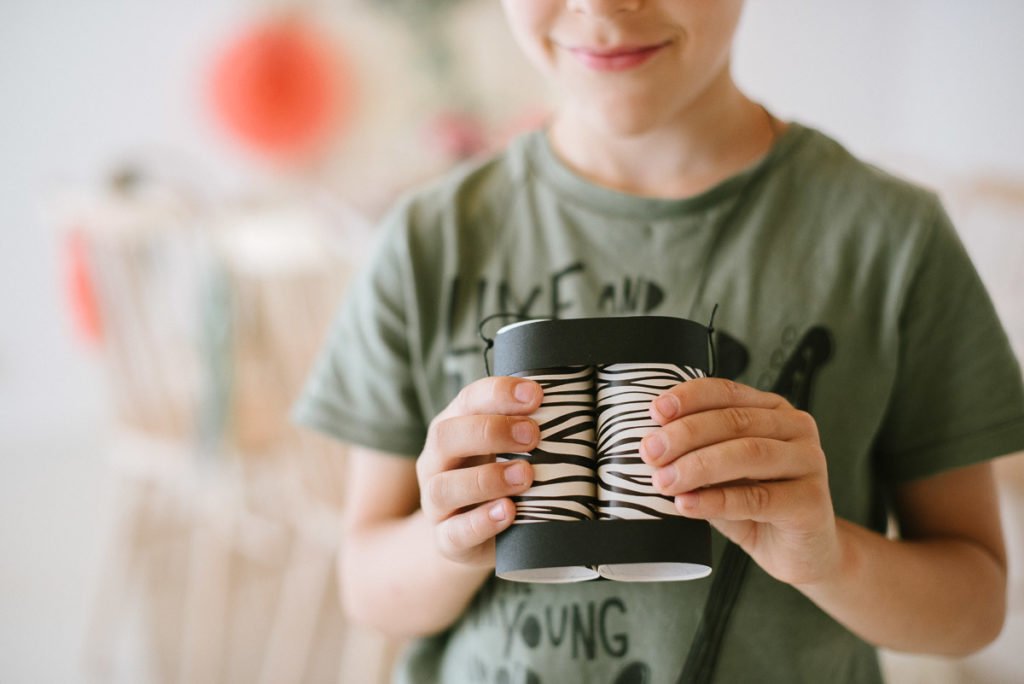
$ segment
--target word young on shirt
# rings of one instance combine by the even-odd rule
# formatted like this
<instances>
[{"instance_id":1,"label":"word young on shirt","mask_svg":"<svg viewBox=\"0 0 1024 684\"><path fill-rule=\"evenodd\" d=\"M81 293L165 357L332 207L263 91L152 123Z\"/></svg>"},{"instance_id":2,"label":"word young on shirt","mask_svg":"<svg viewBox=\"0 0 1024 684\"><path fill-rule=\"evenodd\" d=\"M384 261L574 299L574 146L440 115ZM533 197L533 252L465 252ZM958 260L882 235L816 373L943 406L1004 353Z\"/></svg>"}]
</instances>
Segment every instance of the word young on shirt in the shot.
<instances>
[{"instance_id":1,"label":"word young on shirt","mask_svg":"<svg viewBox=\"0 0 1024 684\"><path fill-rule=\"evenodd\" d=\"M594 662L610 660L622 664L615 666L614 684L628 684L650 681L650 666L630 658L630 638L624 628L629 609L622 599L614 596L593 600L561 602L537 601L533 596L533 588L528 585L513 585L502 582L492 582L483 588L466 617L476 630L486 630L499 638L501 659L474 657L466 674L467 681L477 684L502 683L543 684L542 678L529 667L527 653L537 650L546 653L541 659Z\"/></svg>"}]
</instances>

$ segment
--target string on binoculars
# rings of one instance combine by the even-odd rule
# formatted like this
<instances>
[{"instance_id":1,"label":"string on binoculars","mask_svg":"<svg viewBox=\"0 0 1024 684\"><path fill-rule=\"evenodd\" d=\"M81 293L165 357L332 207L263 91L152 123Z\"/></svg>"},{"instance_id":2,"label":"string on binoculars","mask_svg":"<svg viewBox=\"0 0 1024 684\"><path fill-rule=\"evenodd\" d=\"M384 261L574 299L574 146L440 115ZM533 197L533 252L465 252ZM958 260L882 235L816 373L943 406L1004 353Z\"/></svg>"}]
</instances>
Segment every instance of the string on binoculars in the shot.
<instances>
[{"instance_id":1,"label":"string on binoculars","mask_svg":"<svg viewBox=\"0 0 1024 684\"><path fill-rule=\"evenodd\" d=\"M494 338L486 336L484 328L487 324L496 319L512 320L518 322L529 320L529 318L520 314L509 312L500 312L486 316L478 323L478 335L484 343L483 358L486 375L490 377L491 373L488 353L494 348Z\"/></svg>"}]
</instances>

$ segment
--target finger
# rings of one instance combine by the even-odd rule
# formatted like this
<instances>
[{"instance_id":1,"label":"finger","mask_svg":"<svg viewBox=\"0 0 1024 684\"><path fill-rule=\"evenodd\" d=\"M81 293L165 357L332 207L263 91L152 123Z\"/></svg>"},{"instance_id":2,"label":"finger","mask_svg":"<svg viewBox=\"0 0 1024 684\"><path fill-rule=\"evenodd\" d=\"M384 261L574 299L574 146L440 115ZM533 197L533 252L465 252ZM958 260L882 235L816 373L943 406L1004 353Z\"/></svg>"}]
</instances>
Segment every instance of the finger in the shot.
<instances>
[{"instance_id":1,"label":"finger","mask_svg":"<svg viewBox=\"0 0 1024 684\"><path fill-rule=\"evenodd\" d=\"M721 443L689 453L654 471L653 482L656 489L664 494L675 495L701 488L745 479L756 480L783 480L800 478L814 471L810 458L803 454L805 446L777 440L754 438L742 438Z\"/></svg>"},{"instance_id":2,"label":"finger","mask_svg":"<svg viewBox=\"0 0 1024 684\"><path fill-rule=\"evenodd\" d=\"M534 448L539 441L539 428L535 421L525 417L498 415L469 415L453 417L432 423L424 450L425 458L421 458L422 475L426 478L462 465L465 459L488 454L507 453L524 453Z\"/></svg>"},{"instance_id":3,"label":"finger","mask_svg":"<svg viewBox=\"0 0 1024 684\"><path fill-rule=\"evenodd\" d=\"M789 403L781 396L728 380L716 378L702 378L680 383L654 400L651 410L651 417L660 424L679 417L705 411L730 407L746 407L772 409L790 407Z\"/></svg>"},{"instance_id":4,"label":"finger","mask_svg":"<svg viewBox=\"0 0 1024 684\"><path fill-rule=\"evenodd\" d=\"M428 480L421 505L425 513L433 520L441 520L466 507L520 493L528 489L532 482L532 469L529 463L523 460L516 460L506 463L496 463L452 470L437 474Z\"/></svg>"},{"instance_id":5,"label":"finger","mask_svg":"<svg viewBox=\"0 0 1024 684\"><path fill-rule=\"evenodd\" d=\"M791 480L780 482L748 482L739 485L712 487L685 493L675 497L676 508L684 517L733 521L751 520L757 522L777 524L788 522L797 523L810 512L821 510L822 498L827 498L827 489L816 483L805 480Z\"/></svg>"},{"instance_id":6,"label":"finger","mask_svg":"<svg viewBox=\"0 0 1024 684\"><path fill-rule=\"evenodd\" d=\"M538 409L543 396L543 391L538 383L531 380L506 376L493 376L478 380L462 388L455 398L436 418L443 420L452 417L479 414L528 415Z\"/></svg>"},{"instance_id":7,"label":"finger","mask_svg":"<svg viewBox=\"0 0 1024 684\"><path fill-rule=\"evenodd\" d=\"M640 456L649 464L655 467L663 466L682 455L704 447L742 437L754 437L786 441L805 436L817 436L816 428L810 428L798 411L730 406L688 415L670 421L661 428L645 436L640 446Z\"/></svg>"},{"instance_id":8,"label":"finger","mask_svg":"<svg viewBox=\"0 0 1024 684\"><path fill-rule=\"evenodd\" d=\"M441 553L450 559L463 562L470 560L481 553L481 545L493 543L493 538L512 523L515 515L515 506L510 499L505 498L484 503L468 511L451 517L435 526L435 539Z\"/></svg>"}]
</instances>

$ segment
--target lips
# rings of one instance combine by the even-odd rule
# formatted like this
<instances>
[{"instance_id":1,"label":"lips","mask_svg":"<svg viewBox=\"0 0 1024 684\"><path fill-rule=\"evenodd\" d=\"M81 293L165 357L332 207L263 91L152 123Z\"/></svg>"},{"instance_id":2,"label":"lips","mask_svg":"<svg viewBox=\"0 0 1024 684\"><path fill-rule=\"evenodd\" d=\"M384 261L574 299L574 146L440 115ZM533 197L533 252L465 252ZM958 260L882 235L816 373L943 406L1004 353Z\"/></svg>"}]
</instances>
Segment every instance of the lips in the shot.
<instances>
[{"instance_id":1,"label":"lips","mask_svg":"<svg viewBox=\"0 0 1024 684\"><path fill-rule=\"evenodd\" d=\"M585 66L598 71L622 71L636 68L647 62L662 50L669 45L670 41L660 43L634 46L622 46L611 48L569 47L569 51Z\"/></svg>"}]
</instances>

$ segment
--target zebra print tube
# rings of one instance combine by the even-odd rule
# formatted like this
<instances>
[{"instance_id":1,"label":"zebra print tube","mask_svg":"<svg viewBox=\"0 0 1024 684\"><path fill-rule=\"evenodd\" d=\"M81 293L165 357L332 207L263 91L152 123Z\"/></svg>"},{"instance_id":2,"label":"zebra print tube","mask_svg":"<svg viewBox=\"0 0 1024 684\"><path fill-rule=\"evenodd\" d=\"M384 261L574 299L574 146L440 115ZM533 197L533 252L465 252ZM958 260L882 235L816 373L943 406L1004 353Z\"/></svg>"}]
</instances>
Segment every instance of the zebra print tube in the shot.
<instances>
[{"instance_id":1,"label":"zebra print tube","mask_svg":"<svg viewBox=\"0 0 1024 684\"><path fill-rule=\"evenodd\" d=\"M702 371L689 367L681 368L672 364L650 363L640 364L622 363L600 366L597 372L597 470L598 483L597 506L599 519L660 519L677 515L673 499L657 492L652 483L653 469L641 460L639 453L640 440L659 426L649 416L650 403L662 393L681 382L705 376Z\"/></svg>"},{"instance_id":2,"label":"zebra print tube","mask_svg":"<svg viewBox=\"0 0 1024 684\"><path fill-rule=\"evenodd\" d=\"M532 416L540 428L540 442L531 453L520 455L532 464L534 474L533 485L520 496L514 497L517 507L515 523L588 520L594 517L595 476L594 469L594 441L595 437L593 408L594 368L578 366L520 374L541 385L544 395L542 403Z\"/></svg>"},{"instance_id":3,"label":"zebra print tube","mask_svg":"<svg viewBox=\"0 0 1024 684\"><path fill-rule=\"evenodd\" d=\"M633 364L623 363L600 366L597 372L597 438L598 514L600 520L659 520L677 516L673 498L659 494L653 485L653 469L641 460L639 453L640 440L659 426L649 416L651 401L678 383L706 376L700 369L657 363ZM601 564L597 571L603 578L622 581L666 581L695 579L707 576L712 571L709 565L673 562Z\"/></svg>"},{"instance_id":4,"label":"zebra print tube","mask_svg":"<svg viewBox=\"0 0 1024 684\"><path fill-rule=\"evenodd\" d=\"M595 369L590 366L576 366L516 374L536 381L541 385L544 395L541 405L531 416L540 427L540 443L531 453L514 456L530 461L534 476L532 486L521 495L512 498L516 505L515 524L561 521L585 521L593 519L596 484L594 464L594 443L595 437L593 403ZM585 566L520 570L503 576L504 578L537 582L570 582L597 578L597 571ZM509 454L498 459L508 460Z\"/></svg>"}]
</instances>

